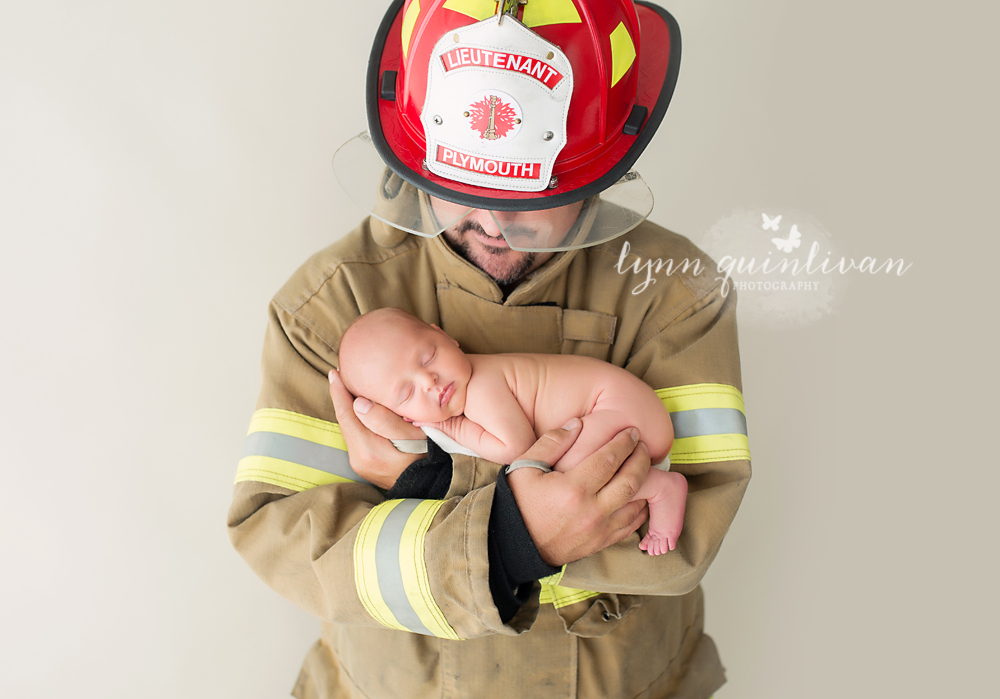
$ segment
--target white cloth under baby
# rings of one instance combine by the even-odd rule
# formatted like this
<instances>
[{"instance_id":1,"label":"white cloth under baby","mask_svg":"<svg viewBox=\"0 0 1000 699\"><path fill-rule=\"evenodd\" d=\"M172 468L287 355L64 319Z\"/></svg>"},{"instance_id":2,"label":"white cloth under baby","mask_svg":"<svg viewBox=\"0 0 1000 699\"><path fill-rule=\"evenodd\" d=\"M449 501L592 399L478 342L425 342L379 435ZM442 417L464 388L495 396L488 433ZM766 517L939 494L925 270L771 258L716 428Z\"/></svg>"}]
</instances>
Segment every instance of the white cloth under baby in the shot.
<instances>
[{"instance_id":1,"label":"white cloth under baby","mask_svg":"<svg viewBox=\"0 0 1000 699\"><path fill-rule=\"evenodd\" d=\"M472 450L465 447L460 444L441 431L429 426L420 427L427 437L432 440L443 450L448 453L453 453L462 454L478 458L482 458Z\"/></svg>"},{"instance_id":2,"label":"white cloth under baby","mask_svg":"<svg viewBox=\"0 0 1000 699\"><path fill-rule=\"evenodd\" d=\"M447 453L455 453L462 454L478 458L482 458L472 450L461 445L439 430L428 426L420 427L425 434ZM651 466L663 471L670 471L670 459L668 454L660 463Z\"/></svg>"}]
</instances>

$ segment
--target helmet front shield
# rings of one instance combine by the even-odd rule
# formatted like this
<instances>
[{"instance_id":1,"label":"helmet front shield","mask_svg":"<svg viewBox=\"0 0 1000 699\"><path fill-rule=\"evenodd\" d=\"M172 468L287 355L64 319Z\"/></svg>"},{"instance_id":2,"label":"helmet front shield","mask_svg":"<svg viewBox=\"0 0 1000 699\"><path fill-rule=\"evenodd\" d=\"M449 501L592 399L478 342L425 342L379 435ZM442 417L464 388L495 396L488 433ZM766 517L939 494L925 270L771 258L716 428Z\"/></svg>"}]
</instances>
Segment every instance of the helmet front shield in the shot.
<instances>
[{"instance_id":1,"label":"helmet front shield","mask_svg":"<svg viewBox=\"0 0 1000 699\"><path fill-rule=\"evenodd\" d=\"M527 251L560 251L592 246L611 240L629 231L643 221L653 209L653 195L638 172L630 170L613 185L581 202L569 221L565 221L565 210L573 208L572 203L558 208L512 211L488 210L492 220L512 249ZM343 145L334 156L333 165L337 179L351 199L373 216L398 229L425 237L434 237L468 217L476 208L432 197L405 181L385 165L375 148L369 135L366 131Z\"/></svg>"}]
</instances>

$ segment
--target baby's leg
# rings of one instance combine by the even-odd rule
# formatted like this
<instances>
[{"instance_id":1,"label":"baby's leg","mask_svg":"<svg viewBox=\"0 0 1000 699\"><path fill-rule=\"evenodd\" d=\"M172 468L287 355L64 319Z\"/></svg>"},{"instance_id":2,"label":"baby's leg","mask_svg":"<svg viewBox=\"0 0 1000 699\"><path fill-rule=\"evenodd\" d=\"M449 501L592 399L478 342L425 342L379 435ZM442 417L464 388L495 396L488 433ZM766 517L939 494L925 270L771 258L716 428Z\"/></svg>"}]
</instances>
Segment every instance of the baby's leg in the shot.
<instances>
[{"instance_id":1,"label":"baby's leg","mask_svg":"<svg viewBox=\"0 0 1000 699\"><path fill-rule=\"evenodd\" d=\"M681 474L651 468L644 484L633 500L647 499L650 510L649 529L639 547L652 555L659 555L675 548L683 523L687 490L687 482ZM627 416L620 412L603 410L582 417L583 425L580 436L571 448L554 466L555 470L566 472L602 447L620 431L632 425ZM652 463L659 463L666 454L651 454Z\"/></svg>"},{"instance_id":2,"label":"baby's leg","mask_svg":"<svg viewBox=\"0 0 1000 699\"><path fill-rule=\"evenodd\" d=\"M679 473L662 471L651 467L644 485L634 499L647 499L650 513L648 531L638 547L651 555L659 555L674 549L682 529L688 486L685 478Z\"/></svg>"}]
</instances>

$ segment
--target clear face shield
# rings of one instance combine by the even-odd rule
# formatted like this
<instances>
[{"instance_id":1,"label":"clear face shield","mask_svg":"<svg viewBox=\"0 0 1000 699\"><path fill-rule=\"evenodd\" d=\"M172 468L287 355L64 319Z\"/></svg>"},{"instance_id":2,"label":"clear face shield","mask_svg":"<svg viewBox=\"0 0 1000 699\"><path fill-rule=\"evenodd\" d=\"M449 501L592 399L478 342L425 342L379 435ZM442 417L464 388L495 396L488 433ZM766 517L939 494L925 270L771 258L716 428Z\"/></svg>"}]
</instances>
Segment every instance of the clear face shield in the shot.
<instances>
[{"instance_id":1,"label":"clear face shield","mask_svg":"<svg viewBox=\"0 0 1000 699\"><path fill-rule=\"evenodd\" d=\"M525 211L483 211L428 195L402 179L388 168L381 159L368 133L364 132L346 143L336 153L333 160L335 176L350 198L370 214L395 228L424 237L432 237L469 219L474 220L489 235L501 234L511 249L522 251L561 251L593 246L613 239L633 229L649 215L653 206L653 196L641 176L632 169L609 188L581 202L562 207Z\"/></svg>"}]
</instances>

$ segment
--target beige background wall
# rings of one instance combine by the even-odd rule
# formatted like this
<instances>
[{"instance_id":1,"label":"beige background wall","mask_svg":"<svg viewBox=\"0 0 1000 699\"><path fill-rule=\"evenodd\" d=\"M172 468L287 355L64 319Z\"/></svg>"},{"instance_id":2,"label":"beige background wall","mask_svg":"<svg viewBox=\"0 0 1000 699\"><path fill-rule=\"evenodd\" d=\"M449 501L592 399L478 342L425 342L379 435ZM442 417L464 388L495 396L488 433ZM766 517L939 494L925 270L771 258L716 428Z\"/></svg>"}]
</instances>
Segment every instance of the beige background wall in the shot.
<instances>
[{"instance_id":1,"label":"beige background wall","mask_svg":"<svg viewBox=\"0 0 1000 699\"><path fill-rule=\"evenodd\" d=\"M383 2L184 0L162 3L3 0L0 13L0 338L0 443L2 447L0 696L284 697L318 624L258 582L227 544L223 523L243 435L253 408L266 301L305 257L354 225L363 215L340 193L328 164L336 146L365 127L361 80ZM985 3L715 1L666 1L685 33L679 88L661 131L638 165L658 197L653 219L700 242L715 223L737 209L802 212L820 221L845 255L905 258L914 265L903 277L853 278L837 297L836 314L780 330L747 321L740 336L755 476L731 534L706 579L709 630L720 645L731 680L718 699L987 696L986 667L995 663L997 458L989 444L996 433L995 288L997 183L995 5Z\"/></svg>"}]
</instances>

